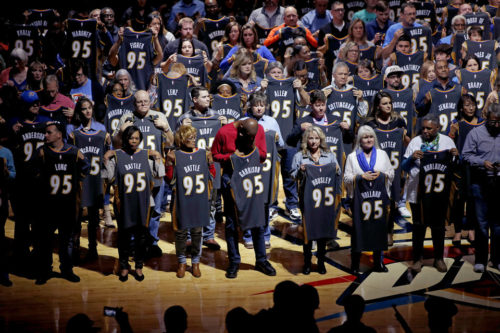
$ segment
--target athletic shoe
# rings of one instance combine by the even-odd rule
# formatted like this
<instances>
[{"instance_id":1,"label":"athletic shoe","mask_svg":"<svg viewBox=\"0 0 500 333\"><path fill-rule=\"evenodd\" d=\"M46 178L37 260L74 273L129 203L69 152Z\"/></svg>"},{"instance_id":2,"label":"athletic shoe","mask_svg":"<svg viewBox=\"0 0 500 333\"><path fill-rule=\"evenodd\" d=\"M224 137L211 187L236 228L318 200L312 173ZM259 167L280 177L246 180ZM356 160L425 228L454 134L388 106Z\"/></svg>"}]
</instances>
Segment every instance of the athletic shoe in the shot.
<instances>
[{"instance_id":1,"label":"athletic shoe","mask_svg":"<svg viewBox=\"0 0 500 333\"><path fill-rule=\"evenodd\" d=\"M274 208L270 208L269 211L269 221L271 221L278 217L278 211Z\"/></svg>"},{"instance_id":2,"label":"athletic shoe","mask_svg":"<svg viewBox=\"0 0 500 333\"><path fill-rule=\"evenodd\" d=\"M401 206L403 207L399 207L398 210L401 217L406 218L411 218L411 213L407 208L406 206Z\"/></svg>"},{"instance_id":3,"label":"athletic shoe","mask_svg":"<svg viewBox=\"0 0 500 333\"><path fill-rule=\"evenodd\" d=\"M297 208L293 208L290 210L286 209L285 212L285 214L293 220L299 220L301 219L301 215L299 209Z\"/></svg>"},{"instance_id":4,"label":"athletic shoe","mask_svg":"<svg viewBox=\"0 0 500 333\"><path fill-rule=\"evenodd\" d=\"M252 242L244 242L244 247L248 249L253 249L254 247Z\"/></svg>"},{"instance_id":5,"label":"athletic shoe","mask_svg":"<svg viewBox=\"0 0 500 333\"><path fill-rule=\"evenodd\" d=\"M270 241L265 241L265 245L266 249L270 249L271 248L271 244Z\"/></svg>"},{"instance_id":6,"label":"athletic shoe","mask_svg":"<svg viewBox=\"0 0 500 333\"><path fill-rule=\"evenodd\" d=\"M479 264L475 264L473 270L475 271L473 272L479 273L483 273L485 270L485 266L483 264L477 263Z\"/></svg>"}]
</instances>

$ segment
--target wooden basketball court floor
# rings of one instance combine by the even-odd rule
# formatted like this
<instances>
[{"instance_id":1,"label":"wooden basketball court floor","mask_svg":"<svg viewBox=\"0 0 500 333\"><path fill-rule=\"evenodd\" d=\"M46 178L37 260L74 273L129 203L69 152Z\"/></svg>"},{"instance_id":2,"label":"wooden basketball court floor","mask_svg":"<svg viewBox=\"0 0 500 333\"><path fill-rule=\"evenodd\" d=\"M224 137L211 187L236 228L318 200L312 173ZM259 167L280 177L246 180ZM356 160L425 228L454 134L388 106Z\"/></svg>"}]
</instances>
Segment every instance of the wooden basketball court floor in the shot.
<instances>
[{"instance_id":1,"label":"wooden basketball court floor","mask_svg":"<svg viewBox=\"0 0 500 333\"><path fill-rule=\"evenodd\" d=\"M164 332L163 315L165 309L173 305L182 305L188 313L188 332L225 332L225 315L232 308L242 306L252 314L272 306L272 292L276 284L284 280L310 284L317 288L320 298L320 307L315 313L320 331L324 332L345 321L341 299L352 293L363 295L367 303L363 322L381 332L403 332L392 307L394 303L414 332L427 332L427 316L423 303L429 295L450 299L456 302L458 313L453 319L452 332L500 332L500 272L490 267L482 274L473 273L473 252L467 241L462 240L462 248L451 247L451 240L446 240L445 260L449 270L445 273L439 273L432 266L432 246L428 235L425 253L425 268L415 276L408 275L408 266L411 262L411 223L401 220L396 227L395 244L386 254L387 273L370 273L371 257L369 253L363 253L361 266L364 273L360 278L349 273L350 259L349 217L342 216L338 236L341 249L327 252L327 274L321 275L314 271L308 276L301 274L303 259L300 233L282 213L271 224L273 231L268 258L277 271L276 277L268 277L254 270L254 252L240 245L242 260L237 279L226 279L227 256L223 224L217 224L216 237L222 248L218 252L204 248L201 263L202 278L196 279L188 271L183 279L176 278L175 273L177 267L173 234L169 213L163 218L160 228L162 257L148 260L144 269L145 281L138 282L131 276L124 284L117 279L118 255L116 245L116 229L100 228L98 239L99 259L95 262L82 264L73 270L81 277L81 282L74 284L60 278L52 278L45 285L37 286L33 280L11 274L12 287L0 287L0 332L64 332L67 320L76 313L85 312L103 332L119 332L118 327L113 318L103 316L103 306L122 307L128 314L131 325L135 332ZM81 243L84 256L87 245L86 223L83 223ZM14 222L8 219L6 227L7 238L13 239ZM54 270L58 272L58 256L54 254Z\"/></svg>"}]
</instances>

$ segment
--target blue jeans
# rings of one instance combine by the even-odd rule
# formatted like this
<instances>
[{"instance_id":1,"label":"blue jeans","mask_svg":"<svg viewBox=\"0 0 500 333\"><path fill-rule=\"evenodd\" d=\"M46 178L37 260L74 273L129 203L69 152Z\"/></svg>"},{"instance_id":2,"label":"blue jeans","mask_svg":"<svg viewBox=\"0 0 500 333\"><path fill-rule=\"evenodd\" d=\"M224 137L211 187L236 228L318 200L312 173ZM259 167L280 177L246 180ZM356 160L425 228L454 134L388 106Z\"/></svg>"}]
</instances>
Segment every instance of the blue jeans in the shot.
<instances>
[{"instance_id":1,"label":"blue jeans","mask_svg":"<svg viewBox=\"0 0 500 333\"><path fill-rule=\"evenodd\" d=\"M292 209L297 208L298 204L298 195L297 186L295 180L291 176L293 157L297 153L298 149L293 147L286 146L286 148L282 150L281 163L281 173L283 181L283 187L285 194L286 199L285 201L285 205L288 210Z\"/></svg>"},{"instance_id":2,"label":"blue jeans","mask_svg":"<svg viewBox=\"0 0 500 333\"><path fill-rule=\"evenodd\" d=\"M241 257L239 251L239 234L237 220L235 214L235 204L230 189L230 177L226 174L222 174L222 191L224 202L224 208L226 220L225 225L225 235L229 260L230 263L237 264L241 263ZM250 229L253 242L256 259L256 262L262 262L267 261L264 237L264 227L258 227Z\"/></svg>"},{"instance_id":3,"label":"blue jeans","mask_svg":"<svg viewBox=\"0 0 500 333\"><path fill-rule=\"evenodd\" d=\"M149 230L150 234L154 240L152 245L157 245L159 239L158 232L162 210L161 210L163 198L163 188L165 184L163 180L161 185L153 188L152 195L154 199L154 204L155 202L154 208L151 213L149 224Z\"/></svg>"},{"instance_id":4,"label":"blue jeans","mask_svg":"<svg viewBox=\"0 0 500 333\"><path fill-rule=\"evenodd\" d=\"M471 187L472 194L475 200L477 220L476 231L475 235L476 239L475 246L475 262L486 266L488 259L488 241L491 240L491 260L495 267L500 263L500 218L498 205L499 203L498 199L499 195L494 192L498 192L498 188L490 188L485 184L472 184Z\"/></svg>"}]
</instances>

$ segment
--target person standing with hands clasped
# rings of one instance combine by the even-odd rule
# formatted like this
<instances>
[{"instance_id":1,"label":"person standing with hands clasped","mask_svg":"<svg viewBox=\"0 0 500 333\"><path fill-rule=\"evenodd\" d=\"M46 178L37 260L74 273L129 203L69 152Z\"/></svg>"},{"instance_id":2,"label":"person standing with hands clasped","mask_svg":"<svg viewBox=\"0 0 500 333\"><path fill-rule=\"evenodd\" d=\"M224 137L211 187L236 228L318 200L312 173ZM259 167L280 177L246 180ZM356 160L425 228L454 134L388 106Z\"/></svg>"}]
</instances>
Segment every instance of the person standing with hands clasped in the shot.
<instances>
[{"instance_id":1,"label":"person standing with hands clasped","mask_svg":"<svg viewBox=\"0 0 500 333\"><path fill-rule=\"evenodd\" d=\"M394 169L385 150L380 149L376 134L370 126L364 125L359 128L356 139L354 151L348 155L344 173L344 182L349 197L354 198L353 221L352 252L352 259L351 268L355 274L359 273L359 267L361 251L373 251L374 271L379 272L388 272L382 260L382 251L387 249L387 211L388 199L394 174ZM365 191L365 187L371 188L371 191Z\"/></svg>"}]
</instances>

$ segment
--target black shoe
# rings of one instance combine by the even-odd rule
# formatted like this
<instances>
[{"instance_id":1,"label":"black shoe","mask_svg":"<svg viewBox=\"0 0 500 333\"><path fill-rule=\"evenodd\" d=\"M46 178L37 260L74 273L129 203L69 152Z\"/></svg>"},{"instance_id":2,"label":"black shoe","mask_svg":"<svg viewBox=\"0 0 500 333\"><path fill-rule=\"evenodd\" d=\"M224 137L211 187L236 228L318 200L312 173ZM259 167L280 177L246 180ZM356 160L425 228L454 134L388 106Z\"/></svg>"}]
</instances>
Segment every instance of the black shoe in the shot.
<instances>
[{"instance_id":1,"label":"black shoe","mask_svg":"<svg viewBox=\"0 0 500 333\"><path fill-rule=\"evenodd\" d=\"M148 255L149 257L153 258L157 257L161 257L163 253L162 252L161 248L157 245L153 245L149 248Z\"/></svg>"},{"instance_id":2,"label":"black shoe","mask_svg":"<svg viewBox=\"0 0 500 333\"><path fill-rule=\"evenodd\" d=\"M326 274L327 271L326 270L325 265L323 261L318 261L317 268L318 273L321 274Z\"/></svg>"},{"instance_id":3,"label":"black shoe","mask_svg":"<svg viewBox=\"0 0 500 333\"><path fill-rule=\"evenodd\" d=\"M85 261L89 262L94 261L98 259L98 254L96 248L92 248L91 250L90 248L85 257Z\"/></svg>"},{"instance_id":4,"label":"black shoe","mask_svg":"<svg viewBox=\"0 0 500 333\"><path fill-rule=\"evenodd\" d=\"M80 278L75 274L74 274L72 270L69 270L61 273L62 278L66 279L67 281L75 283L80 282Z\"/></svg>"},{"instance_id":5,"label":"black shoe","mask_svg":"<svg viewBox=\"0 0 500 333\"><path fill-rule=\"evenodd\" d=\"M122 282L126 282L128 279L128 271L129 273L128 269L125 275L122 275L122 274L121 270L119 274L118 273L119 277L119 280Z\"/></svg>"},{"instance_id":6,"label":"black shoe","mask_svg":"<svg viewBox=\"0 0 500 333\"><path fill-rule=\"evenodd\" d=\"M309 275L311 271L311 263L305 263L303 267L303 270L302 271L304 275Z\"/></svg>"},{"instance_id":7,"label":"black shoe","mask_svg":"<svg viewBox=\"0 0 500 333\"><path fill-rule=\"evenodd\" d=\"M216 251L220 250L220 245L214 240L216 239L210 239L203 242L203 243L208 249Z\"/></svg>"},{"instance_id":8,"label":"black shoe","mask_svg":"<svg viewBox=\"0 0 500 333\"><path fill-rule=\"evenodd\" d=\"M263 262L257 262L255 265L255 269L269 276L274 276L276 275L276 271L275 270L269 262L267 260Z\"/></svg>"},{"instance_id":9,"label":"black shoe","mask_svg":"<svg viewBox=\"0 0 500 333\"><path fill-rule=\"evenodd\" d=\"M377 264L376 264L373 269L374 272L381 272L383 273L388 272L388 268L381 262Z\"/></svg>"},{"instance_id":10,"label":"black shoe","mask_svg":"<svg viewBox=\"0 0 500 333\"><path fill-rule=\"evenodd\" d=\"M134 278L138 281L141 282L143 281L145 277L144 274L138 275L136 271L136 274L134 274Z\"/></svg>"},{"instance_id":11,"label":"black shoe","mask_svg":"<svg viewBox=\"0 0 500 333\"><path fill-rule=\"evenodd\" d=\"M0 285L7 287L8 287L12 286L12 282L9 278L9 274L7 273L0 275Z\"/></svg>"},{"instance_id":12,"label":"black shoe","mask_svg":"<svg viewBox=\"0 0 500 333\"><path fill-rule=\"evenodd\" d=\"M229 266L226 271L226 278L232 279L237 277L237 273L239 269L239 264L230 263Z\"/></svg>"},{"instance_id":13,"label":"black shoe","mask_svg":"<svg viewBox=\"0 0 500 333\"><path fill-rule=\"evenodd\" d=\"M42 273L37 276L35 283L37 285L42 285L46 283L52 276L52 271L49 272L43 273Z\"/></svg>"},{"instance_id":14,"label":"black shoe","mask_svg":"<svg viewBox=\"0 0 500 333\"><path fill-rule=\"evenodd\" d=\"M340 247L340 246L336 240L332 239L333 240L328 241L326 245L328 250L334 251L339 249Z\"/></svg>"}]
</instances>

